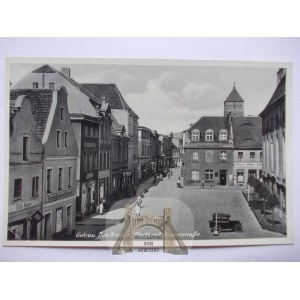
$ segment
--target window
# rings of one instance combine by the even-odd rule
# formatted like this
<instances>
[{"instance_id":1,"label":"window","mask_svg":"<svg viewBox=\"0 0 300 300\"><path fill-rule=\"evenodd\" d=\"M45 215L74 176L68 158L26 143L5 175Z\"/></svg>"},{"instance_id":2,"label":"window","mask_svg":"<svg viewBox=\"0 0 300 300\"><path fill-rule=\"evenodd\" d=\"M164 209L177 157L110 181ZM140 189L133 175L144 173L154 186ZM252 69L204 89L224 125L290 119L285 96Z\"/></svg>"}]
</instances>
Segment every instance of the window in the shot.
<instances>
[{"instance_id":1,"label":"window","mask_svg":"<svg viewBox=\"0 0 300 300\"><path fill-rule=\"evenodd\" d=\"M192 132L192 141L199 141L200 139L200 133L198 129L194 129Z\"/></svg>"},{"instance_id":2,"label":"window","mask_svg":"<svg viewBox=\"0 0 300 300\"><path fill-rule=\"evenodd\" d=\"M260 160L261 162L263 157L262 152L260 152Z\"/></svg>"},{"instance_id":3,"label":"window","mask_svg":"<svg viewBox=\"0 0 300 300\"><path fill-rule=\"evenodd\" d=\"M93 156L93 152L90 151L89 154L89 170L92 170L93 168L93 163L94 157Z\"/></svg>"},{"instance_id":4,"label":"window","mask_svg":"<svg viewBox=\"0 0 300 300\"><path fill-rule=\"evenodd\" d=\"M219 134L219 141L227 141L227 131L225 130L221 130Z\"/></svg>"},{"instance_id":5,"label":"window","mask_svg":"<svg viewBox=\"0 0 300 300\"><path fill-rule=\"evenodd\" d=\"M32 182L32 197L38 197L39 183L39 177L37 176L35 177L33 177Z\"/></svg>"},{"instance_id":6,"label":"window","mask_svg":"<svg viewBox=\"0 0 300 300\"><path fill-rule=\"evenodd\" d=\"M110 166L109 165L109 153L107 153L107 168L108 170Z\"/></svg>"},{"instance_id":7,"label":"window","mask_svg":"<svg viewBox=\"0 0 300 300\"><path fill-rule=\"evenodd\" d=\"M57 130L56 137L56 145L57 147L61 147L61 131L59 130Z\"/></svg>"},{"instance_id":8,"label":"window","mask_svg":"<svg viewBox=\"0 0 300 300\"><path fill-rule=\"evenodd\" d=\"M21 200L22 190L22 178L19 178L14 180L14 201L16 201Z\"/></svg>"},{"instance_id":9,"label":"window","mask_svg":"<svg viewBox=\"0 0 300 300\"><path fill-rule=\"evenodd\" d=\"M33 89L38 89L39 85L38 82L33 82Z\"/></svg>"},{"instance_id":10,"label":"window","mask_svg":"<svg viewBox=\"0 0 300 300\"><path fill-rule=\"evenodd\" d=\"M63 167L59 167L58 174L59 172L58 177L58 191L61 191L63 188Z\"/></svg>"},{"instance_id":11,"label":"window","mask_svg":"<svg viewBox=\"0 0 300 300\"><path fill-rule=\"evenodd\" d=\"M199 174L199 171L195 170L192 170L191 175L191 181L197 182L197 180L198 182L200 178Z\"/></svg>"},{"instance_id":12,"label":"window","mask_svg":"<svg viewBox=\"0 0 300 300\"><path fill-rule=\"evenodd\" d=\"M209 170L205 170L205 179L208 180L213 180L213 170L207 169Z\"/></svg>"},{"instance_id":13,"label":"window","mask_svg":"<svg viewBox=\"0 0 300 300\"><path fill-rule=\"evenodd\" d=\"M205 161L208 162L212 162L212 151L206 151L205 156Z\"/></svg>"},{"instance_id":14,"label":"window","mask_svg":"<svg viewBox=\"0 0 300 300\"><path fill-rule=\"evenodd\" d=\"M64 136L64 142L65 146L64 144L65 148L67 148L69 147L69 136L68 131L65 131Z\"/></svg>"},{"instance_id":15,"label":"window","mask_svg":"<svg viewBox=\"0 0 300 300\"><path fill-rule=\"evenodd\" d=\"M227 160L227 155L226 151L221 151L220 154L220 158L221 162L226 162Z\"/></svg>"},{"instance_id":16,"label":"window","mask_svg":"<svg viewBox=\"0 0 300 300\"><path fill-rule=\"evenodd\" d=\"M116 187L116 177L114 177L113 180L113 187Z\"/></svg>"},{"instance_id":17,"label":"window","mask_svg":"<svg viewBox=\"0 0 300 300\"><path fill-rule=\"evenodd\" d=\"M23 136L23 159L24 161L28 161L29 145L29 137L25 136Z\"/></svg>"},{"instance_id":18,"label":"window","mask_svg":"<svg viewBox=\"0 0 300 300\"><path fill-rule=\"evenodd\" d=\"M64 107L60 107L60 120L62 120L62 122L65 118L65 108Z\"/></svg>"},{"instance_id":19,"label":"window","mask_svg":"<svg viewBox=\"0 0 300 300\"><path fill-rule=\"evenodd\" d=\"M97 169L98 165L98 153L96 150L94 153L94 169Z\"/></svg>"},{"instance_id":20,"label":"window","mask_svg":"<svg viewBox=\"0 0 300 300\"><path fill-rule=\"evenodd\" d=\"M64 209L60 208L56 210L56 233L61 232L63 228L63 210Z\"/></svg>"},{"instance_id":21,"label":"window","mask_svg":"<svg viewBox=\"0 0 300 300\"><path fill-rule=\"evenodd\" d=\"M55 83L49 83L49 89L55 89Z\"/></svg>"},{"instance_id":22,"label":"window","mask_svg":"<svg viewBox=\"0 0 300 300\"><path fill-rule=\"evenodd\" d=\"M250 161L254 161L255 157L255 152L250 152Z\"/></svg>"},{"instance_id":23,"label":"window","mask_svg":"<svg viewBox=\"0 0 300 300\"><path fill-rule=\"evenodd\" d=\"M243 152L238 152L238 159L240 162L243 158Z\"/></svg>"},{"instance_id":24,"label":"window","mask_svg":"<svg viewBox=\"0 0 300 300\"><path fill-rule=\"evenodd\" d=\"M239 183L243 183L244 181L244 170L237 170L237 182Z\"/></svg>"},{"instance_id":25,"label":"window","mask_svg":"<svg viewBox=\"0 0 300 300\"><path fill-rule=\"evenodd\" d=\"M103 153L100 153L100 170L104 169L103 168Z\"/></svg>"},{"instance_id":26,"label":"window","mask_svg":"<svg viewBox=\"0 0 300 300\"><path fill-rule=\"evenodd\" d=\"M198 161L199 157L199 155L198 151L193 151L192 158L193 161Z\"/></svg>"},{"instance_id":27,"label":"window","mask_svg":"<svg viewBox=\"0 0 300 300\"><path fill-rule=\"evenodd\" d=\"M83 153L83 170L87 170L87 161L88 163L87 157L87 153L85 150Z\"/></svg>"},{"instance_id":28,"label":"window","mask_svg":"<svg viewBox=\"0 0 300 300\"><path fill-rule=\"evenodd\" d=\"M214 134L213 130L209 129L208 129L205 134L205 141L213 141L214 139Z\"/></svg>"},{"instance_id":29,"label":"window","mask_svg":"<svg viewBox=\"0 0 300 300\"><path fill-rule=\"evenodd\" d=\"M51 193L52 191L52 169L47 169L47 193Z\"/></svg>"},{"instance_id":30,"label":"window","mask_svg":"<svg viewBox=\"0 0 300 300\"><path fill-rule=\"evenodd\" d=\"M71 188L72 186L72 178L73 176L72 175L73 171L72 166L69 166L68 169L68 188Z\"/></svg>"}]
</instances>

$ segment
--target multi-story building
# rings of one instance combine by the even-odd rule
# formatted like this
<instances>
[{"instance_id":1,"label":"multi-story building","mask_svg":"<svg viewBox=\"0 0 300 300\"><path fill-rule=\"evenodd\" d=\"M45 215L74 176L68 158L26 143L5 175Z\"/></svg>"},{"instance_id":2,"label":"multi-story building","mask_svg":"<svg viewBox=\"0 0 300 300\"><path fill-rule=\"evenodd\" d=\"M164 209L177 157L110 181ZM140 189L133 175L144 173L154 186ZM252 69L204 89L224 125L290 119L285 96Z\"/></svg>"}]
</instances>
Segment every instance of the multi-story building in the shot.
<instances>
[{"instance_id":1,"label":"multi-story building","mask_svg":"<svg viewBox=\"0 0 300 300\"><path fill-rule=\"evenodd\" d=\"M233 168L234 180L234 185L238 187L246 187L249 177L261 178L262 172L262 137L261 133L262 127L262 122L260 117L232 117L232 125L234 148L234 164Z\"/></svg>"},{"instance_id":2,"label":"multi-story building","mask_svg":"<svg viewBox=\"0 0 300 300\"><path fill-rule=\"evenodd\" d=\"M176 166L177 167L181 167L182 163L183 149L183 133L181 132L177 132L179 133L173 133L172 144L172 155L173 161L172 165Z\"/></svg>"},{"instance_id":3,"label":"multi-story building","mask_svg":"<svg viewBox=\"0 0 300 300\"><path fill-rule=\"evenodd\" d=\"M159 139L159 135L156 130L153 130L150 135L150 161L151 173L154 174L157 172L158 172L160 164L161 156L161 143Z\"/></svg>"},{"instance_id":4,"label":"multi-story building","mask_svg":"<svg viewBox=\"0 0 300 300\"><path fill-rule=\"evenodd\" d=\"M286 69L279 69L277 76L277 86L270 100L264 109L260 114L262 118L263 151L262 174L264 183L272 193L278 197L280 202L279 209L280 214L285 215L286 207L286 161L285 154L286 156L285 133L285 104L286 82Z\"/></svg>"},{"instance_id":5,"label":"multi-story building","mask_svg":"<svg viewBox=\"0 0 300 300\"><path fill-rule=\"evenodd\" d=\"M94 95L98 98L106 101L110 106L112 114L115 118L119 124L123 124L125 126L126 132L129 138L128 147L128 170L127 174L129 177L130 185L136 186L138 182L138 120L139 118L136 113L132 110L123 97L117 86L114 84L100 84L86 83L82 85L87 89Z\"/></svg>"},{"instance_id":6,"label":"multi-story building","mask_svg":"<svg viewBox=\"0 0 300 300\"><path fill-rule=\"evenodd\" d=\"M184 182L187 184L198 184L204 180L205 184L212 187L218 185L233 185L233 144L230 126L230 117L202 117L187 130L186 135L184 162Z\"/></svg>"},{"instance_id":7,"label":"multi-story building","mask_svg":"<svg viewBox=\"0 0 300 300\"><path fill-rule=\"evenodd\" d=\"M16 83L11 86L11 89L29 88L38 89L58 89L62 86L65 86L68 92L68 106L77 144L79 151L79 155L77 161L76 187L77 203L76 207L77 213L85 216L95 211L98 204L101 199L106 198L109 202L110 190L110 172L111 140L110 136L111 128L111 113L109 105L91 93L80 84L71 78L71 73L70 68L64 68L60 71L49 65L45 65L33 71Z\"/></svg>"},{"instance_id":8,"label":"multi-story building","mask_svg":"<svg viewBox=\"0 0 300 300\"><path fill-rule=\"evenodd\" d=\"M153 174L151 171L152 171L150 163L151 162L150 143L152 131L150 129L143 126L139 126L138 129L139 149L139 154L138 152L139 158L139 180L141 181Z\"/></svg>"},{"instance_id":9,"label":"multi-story building","mask_svg":"<svg viewBox=\"0 0 300 300\"><path fill-rule=\"evenodd\" d=\"M18 148L17 152L21 153L22 161L28 165L32 162L36 161L40 162L40 142L42 145L42 176L40 176L40 168L35 168L34 172L29 172L30 176L24 173L24 168L19 165L16 170L24 176L13 181L16 186L14 188L14 198L22 200L22 192L23 180L29 184L24 189L24 195L29 196L28 189L32 188L31 195L35 200L40 191L41 199L41 205L38 212L43 216L42 225L38 237L45 240L54 239L58 239L66 235L71 235L75 228L76 190L76 171L78 154L78 150L68 111L68 94L65 88L61 87L59 91L47 89L22 89L12 90L10 96L12 102L18 103L19 99L25 95L31 102L33 113L27 110L28 117L33 120L32 113L36 121L26 125L27 120L24 115L17 119L13 118L13 123L15 127L25 126L26 130L22 129L17 133L22 136L15 136L15 142ZM29 131L36 125L36 130ZM32 180L32 184L28 183Z\"/></svg>"},{"instance_id":10,"label":"multi-story building","mask_svg":"<svg viewBox=\"0 0 300 300\"><path fill-rule=\"evenodd\" d=\"M168 168L172 167L172 137L173 137L172 133L169 135L160 135L161 147L161 162L160 167L161 169Z\"/></svg>"},{"instance_id":11,"label":"multi-story building","mask_svg":"<svg viewBox=\"0 0 300 300\"><path fill-rule=\"evenodd\" d=\"M118 200L121 196L127 196L130 183L130 178L128 168L128 145L129 139L127 135L126 136L126 131L125 126L120 124L113 118L112 148L111 169L112 174L111 175L112 181L111 185L112 189L112 200Z\"/></svg>"}]
</instances>

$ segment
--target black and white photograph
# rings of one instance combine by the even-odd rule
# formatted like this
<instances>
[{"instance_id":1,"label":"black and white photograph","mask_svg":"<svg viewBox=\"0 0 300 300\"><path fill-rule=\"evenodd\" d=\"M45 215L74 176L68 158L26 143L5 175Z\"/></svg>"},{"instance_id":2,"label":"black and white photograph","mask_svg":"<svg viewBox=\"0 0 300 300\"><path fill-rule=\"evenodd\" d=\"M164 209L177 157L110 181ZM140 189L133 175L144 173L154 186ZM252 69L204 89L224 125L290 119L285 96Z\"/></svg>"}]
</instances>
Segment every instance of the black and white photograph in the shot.
<instances>
[{"instance_id":1,"label":"black and white photograph","mask_svg":"<svg viewBox=\"0 0 300 300\"><path fill-rule=\"evenodd\" d=\"M55 58L6 58L7 138L6 196L5 200L3 245L11 246L111 247L117 254L138 248L140 252L155 251L163 248L165 252L185 254L189 247L245 245L291 244L293 240L291 209L291 183L289 166L291 107L290 99L291 64L276 62L243 62L221 61Z\"/></svg>"}]
</instances>

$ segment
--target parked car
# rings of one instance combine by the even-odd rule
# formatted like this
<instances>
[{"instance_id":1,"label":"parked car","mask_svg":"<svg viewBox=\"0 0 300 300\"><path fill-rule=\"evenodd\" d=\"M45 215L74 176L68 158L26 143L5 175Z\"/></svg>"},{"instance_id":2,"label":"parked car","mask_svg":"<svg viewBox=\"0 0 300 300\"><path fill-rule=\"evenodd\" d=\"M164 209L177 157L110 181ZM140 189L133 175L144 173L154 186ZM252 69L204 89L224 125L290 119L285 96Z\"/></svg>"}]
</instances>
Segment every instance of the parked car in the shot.
<instances>
[{"instance_id":1,"label":"parked car","mask_svg":"<svg viewBox=\"0 0 300 300\"><path fill-rule=\"evenodd\" d=\"M230 216L231 217L229 214L221 213L214 213L212 219L213 220L209 220L209 226L212 232L213 231L216 229L219 233L223 231L229 231L242 232L243 230L243 228L241 222L237 220L230 220Z\"/></svg>"}]
</instances>

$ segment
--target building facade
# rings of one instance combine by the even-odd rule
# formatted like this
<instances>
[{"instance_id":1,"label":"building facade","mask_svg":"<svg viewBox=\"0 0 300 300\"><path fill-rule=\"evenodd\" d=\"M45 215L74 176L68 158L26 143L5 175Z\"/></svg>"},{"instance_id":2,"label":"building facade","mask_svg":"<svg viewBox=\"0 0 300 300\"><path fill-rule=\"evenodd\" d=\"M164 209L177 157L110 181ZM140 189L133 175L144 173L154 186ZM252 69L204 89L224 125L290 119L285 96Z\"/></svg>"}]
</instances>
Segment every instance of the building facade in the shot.
<instances>
[{"instance_id":1,"label":"building facade","mask_svg":"<svg viewBox=\"0 0 300 300\"><path fill-rule=\"evenodd\" d=\"M214 187L218 185L225 186L233 186L233 143L230 128L230 117L202 117L186 131L186 135L184 161L184 184L200 184L204 179L205 186Z\"/></svg>"},{"instance_id":2,"label":"building facade","mask_svg":"<svg viewBox=\"0 0 300 300\"><path fill-rule=\"evenodd\" d=\"M77 160L76 187L76 194L77 198L76 213L80 216L86 216L96 211L99 202L103 197L110 201L110 173L111 141L110 135L111 129L111 113L109 105L102 99L98 98L81 85L71 78L71 72L70 68L62 68L60 71L49 65L45 65L33 71L11 86L11 89L29 88L32 89L58 89L62 86L65 86L68 92L68 106L79 153Z\"/></svg>"},{"instance_id":3,"label":"building facade","mask_svg":"<svg viewBox=\"0 0 300 300\"><path fill-rule=\"evenodd\" d=\"M161 143L159 139L159 135L156 130L155 130L151 132L150 137L150 161L151 173L154 174L158 172L161 161Z\"/></svg>"},{"instance_id":4,"label":"building facade","mask_svg":"<svg viewBox=\"0 0 300 300\"><path fill-rule=\"evenodd\" d=\"M41 222L40 239L48 240L53 239L59 239L67 235L72 235L75 229L76 193L76 170L77 166L78 150L68 110L68 94L65 88L61 87L59 91L46 89L39 89L11 90L11 102L21 96L26 95L32 102L32 106L36 120L37 128L37 136L43 147L43 153L41 187L41 205L40 212L43 217ZM32 195L39 185L39 179L32 182ZM30 142L30 138L25 142L23 141L23 151ZM23 122L27 121L24 118Z\"/></svg>"},{"instance_id":5,"label":"building facade","mask_svg":"<svg viewBox=\"0 0 300 300\"><path fill-rule=\"evenodd\" d=\"M286 208L286 160L285 155L286 155L285 132L285 111L286 113L285 104L286 82L286 69L280 69L277 74L277 87L267 105L260 114L262 121L263 149L262 175L263 181L270 191L279 198L280 203L278 208L281 215L285 216Z\"/></svg>"},{"instance_id":6,"label":"building facade","mask_svg":"<svg viewBox=\"0 0 300 300\"><path fill-rule=\"evenodd\" d=\"M172 156L173 160L172 165L174 165L176 167L181 167L182 165L183 147L183 133L181 132L177 132L179 133L173 133L172 144Z\"/></svg>"},{"instance_id":7,"label":"building facade","mask_svg":"<svg viewBox=\"0 0 300 300\"><path fill-rule=\"evenodd\" d=\"M262 127L262 121L260 117L232 117L232 126L234 146L234 165L233 169L234 177L234 185L237 187L246 187L248 182L248 177L254 177L260 179L262 175L262 137L261 133Z\"/></svg>"},{"instance_id":8,"label":"building facade","mask_svg":"<svg viewBox=\"0 0 300 300\"><path fill-rule=\"evenodd\" d=\"M150 150L151 138L152 131L150 129L143 126L139 126L138 129L139 149L138 155L139 159L139 168L138 166L139 174L139 181L142 181L147 178L151 175L153 174L150 162L151 162L151 154Z\"/></svg>"}]
</instances>

